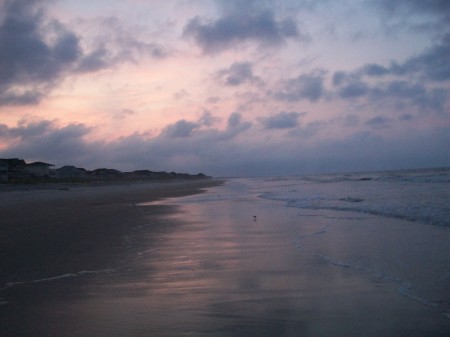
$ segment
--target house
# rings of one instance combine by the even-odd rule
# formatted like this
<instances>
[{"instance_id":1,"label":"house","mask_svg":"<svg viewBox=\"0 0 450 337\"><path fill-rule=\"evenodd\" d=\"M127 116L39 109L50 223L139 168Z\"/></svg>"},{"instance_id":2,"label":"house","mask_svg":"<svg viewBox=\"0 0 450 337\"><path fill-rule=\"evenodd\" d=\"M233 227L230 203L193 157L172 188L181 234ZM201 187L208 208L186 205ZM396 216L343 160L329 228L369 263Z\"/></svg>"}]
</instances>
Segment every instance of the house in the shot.
<instances>
[{"instance_id":1,"label":"house","mask_svg":"<svg viewBox=\"0 0 450 337\"><path fill-rule=\"evenodd\" d=\"M2 176L1 180L4 181L9 181L23 178L26 174L25 175L25 170L26 164L24 160L16 158L11 158L9 159L0 159L0 165L2 168ZM6 173L4 172L6 169Z\"/></svg>"},{"instance_id":2,"label":"house","mask_svg":"<svg viewBox=\"0 0 450 337\"><path fill-rule=\"evenodd\" d=\"M0 182L3 182L8 181L8 166L6 164L2 163L0 163Z\"/></svg>"},{"instance_id":3,"label":"house","mask_svg":"<svg viewBox=\"0 0 450 337\"><path fill-rule=\"evenodd\" d=\"M115 178L119 178L122 176L122 172L118 170L112 169L103 168L99 168L92 171L92 175L96 178L104 178L108 179Z\"/></svg>"},{"instance_id":4,"label":"house","mask_svg":"<svg viewBox=\"0 0 450 337\"><path fill-rule=\"evenodd\" d=\"M78 168L74 166L71 166L67 165L60 168L56 169L56 177L60 179L73 179L88 178L89 174L87 170L83 168Z\"/></svg>"},{"instance_id":5,"label":"house","mask_svg":"<svg viewBox=\"0 0 450 337\"><path fill-rule=\"evenodd\" d=\"M33 177L48 177L55 176L55 172L54 165L52 164L47 163L43 162L32 162L34 163L26 164L25 171L28 176Z\"/></svg>"}]
</instances>

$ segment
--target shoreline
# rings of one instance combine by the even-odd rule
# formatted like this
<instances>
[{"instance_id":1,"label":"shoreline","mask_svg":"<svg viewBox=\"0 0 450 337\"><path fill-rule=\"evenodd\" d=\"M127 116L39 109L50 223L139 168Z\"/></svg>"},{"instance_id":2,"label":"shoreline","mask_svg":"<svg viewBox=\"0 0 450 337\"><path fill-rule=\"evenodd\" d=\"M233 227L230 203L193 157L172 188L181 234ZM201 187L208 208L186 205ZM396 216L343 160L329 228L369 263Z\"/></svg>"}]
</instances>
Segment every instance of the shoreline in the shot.
<instances>
[{"instance_id":1,"label":"shoreline","mask_svg":"<svg viewBox=\"0 0 450 337\"><path fill-rule=\"evenodd\" d=\"M206 182L212 182L223 181L224 179L209 178L208 178L172 179L132 179L128 180L124 179L116 180L96 180L74 181L54 181L42 182L20 183L0 183L0 193L19 191L48 190L62 190L81 187L94 187L117 186L131 186L155 184L187 183Z\"/></svg>"}]
</instances>

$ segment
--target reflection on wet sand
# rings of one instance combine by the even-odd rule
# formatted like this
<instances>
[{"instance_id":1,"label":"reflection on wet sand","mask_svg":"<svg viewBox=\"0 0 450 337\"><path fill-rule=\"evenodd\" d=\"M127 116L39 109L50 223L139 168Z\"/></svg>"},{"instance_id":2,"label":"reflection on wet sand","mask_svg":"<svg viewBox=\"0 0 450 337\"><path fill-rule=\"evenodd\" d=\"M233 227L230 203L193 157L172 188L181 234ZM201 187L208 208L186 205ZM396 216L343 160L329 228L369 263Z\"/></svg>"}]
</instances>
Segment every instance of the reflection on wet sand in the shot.
<instances>
[{"instance_id":1,"label":"reflection on wet sand","mask_svg":"<svg viewBox=\"0 0 450 337\"><path fill-rule=\"evenodd\" d=\"M297 210L285 208L276 203L247 200L221 200L205 203L184 203L177 207L177 212L156 217L152 215L154 207L167 207L163 205L141 206L148 215L149 223L135 229L126 239L130 254L113 273L86 276L77 280L80 285L74 296L56 296L42 306L36 320L42 322L49 319L49 313L53 314L51 332L58 336L246 336L444 336L449 325L443 316L405 297L400 296L393 285L388 282L373 279L360 271L331 264L321 257L306 253L297 247L298 238L307 233L318 233L326 226L332 225L335 220L325 216L299 217Z\"/></svg>"},{"instance_id":2,"label":"reflection on wet sand","mask_svg":"<svg viewBox=\"0 0 450 337\"><path fill-rule=\"evenodd\" d=\"M114 327L114 331L127 335L179 336L183 335L206 336L388 336L398 335L421 336L425 332L433 336L443 335L444 331L433 327L440 317L427 309L399 295L391 284L368 278L357 271L332 265L320 257L305 254L294 245L296 235L302 231L297 211L240 200L236 201L217 201L212 205L186 204L179 208L181 212L163 220L167 222L181 224L161 235L158 242L154 243L154 233L148 234L148 242L152 250L139 255L131 266L131 275L140 275L139 279L132 278L126 282L114 284L111 293L117 296L112 303L108 290L106 306L104 298L91 298L104 312L96 312L94 316L104 315L104 319L122 323ZM318 217L304 224L306 231L321 228L334 220ZM417 324L417 317L425 318L422 324ZM258 213L258 221L253 221L253 213ZM139 241L145 237L145 232L139 235Z\"/></svg>"}]
</instances>

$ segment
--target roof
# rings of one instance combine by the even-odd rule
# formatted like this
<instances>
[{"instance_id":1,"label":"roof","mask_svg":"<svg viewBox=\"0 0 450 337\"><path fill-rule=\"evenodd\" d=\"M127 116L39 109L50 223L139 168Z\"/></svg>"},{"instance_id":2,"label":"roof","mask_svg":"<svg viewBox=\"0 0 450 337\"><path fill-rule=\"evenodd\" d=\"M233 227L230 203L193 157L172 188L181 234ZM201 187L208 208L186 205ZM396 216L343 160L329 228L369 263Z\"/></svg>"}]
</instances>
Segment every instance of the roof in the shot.
<instances>
[{"instance_id":1,"label":"roof","mask_svg":"<svg viewBox=\"0 0 450 337\"><path fill-rule=\"evenodd\" d=\"M38 162L40 161L36 162L35 162L27 164L27 166L47 166L45 167L55 166L55 165L43 162Z\"/></svg>"},{"instance_id":2,"label":"roof","mask_svg":"<svg viewBox=\"0 0 450 337\"><path fill-rule=\"evenodd\" d=\"M22 166L26 165L25 161L22 159L14 158L11 158L7 159L0 159L0 163L5 164L9 166Z\"/></svg>"}]
</instances>

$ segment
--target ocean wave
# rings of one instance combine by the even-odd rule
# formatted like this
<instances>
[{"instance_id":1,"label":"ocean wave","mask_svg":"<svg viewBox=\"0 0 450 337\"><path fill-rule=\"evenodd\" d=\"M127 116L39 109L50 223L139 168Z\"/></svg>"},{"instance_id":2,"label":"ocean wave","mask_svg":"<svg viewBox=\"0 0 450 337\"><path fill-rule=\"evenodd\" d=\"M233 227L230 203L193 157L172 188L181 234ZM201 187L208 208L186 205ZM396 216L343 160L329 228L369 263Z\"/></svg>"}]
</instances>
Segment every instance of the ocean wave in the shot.
<instances>
[{"instance_id":1,"label":"ocean wave","mask_svg":"<svg viewBox=\"0 0 450 337\"><path fill-rule=\"evenodd\" d=\"M362 172L335 174L328 174L310 175L287 177L272 179L272 181L277 181L296 180L300 182L330 183L343 182L361 182L374 181L397 182L428 183L450 183L450 168L446 167L442 168L416 169L404 170L384 171Z\"/></svg>"},{"instance_id":2,"label":"ocean wave","mask_svg":"<svg viewBox=\"0 0 450 337\"><path fill-rule=\"evenodd\" d=\"M401 219L433 225L450 227L450 210L437 207L426 207L402 205L384 205L364 204L364 199L358 197L330 198L315 196L304 198L294 199L281 196L276 196L272 194L260 194L261 198L287 202L285 206L290 207L306 209L324 209L354 212Z\"/></svg>"},{"instance_id":3,"label":"ocean wave","mask_svg":"<svg viewBox=\"0 0 450 337\"><path fill-rule=\"evenodd\" d=\"M260 198L287 202L285 206L310 209L326 209L366 213L379 216L392 217L434 225L443 226L450 226L450 208L449 204L450 196L450 169L391 171L372 173L363 173L331 175L320 175L308 177L291 177L291 179L261 181L258 187L253 190Z\"/></svg>"}]
</instances>

